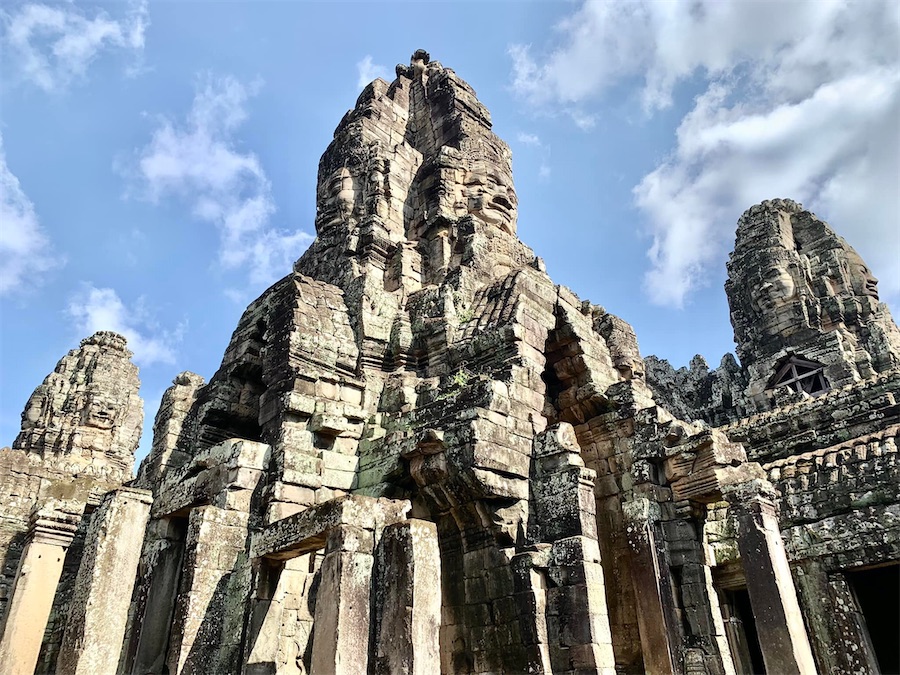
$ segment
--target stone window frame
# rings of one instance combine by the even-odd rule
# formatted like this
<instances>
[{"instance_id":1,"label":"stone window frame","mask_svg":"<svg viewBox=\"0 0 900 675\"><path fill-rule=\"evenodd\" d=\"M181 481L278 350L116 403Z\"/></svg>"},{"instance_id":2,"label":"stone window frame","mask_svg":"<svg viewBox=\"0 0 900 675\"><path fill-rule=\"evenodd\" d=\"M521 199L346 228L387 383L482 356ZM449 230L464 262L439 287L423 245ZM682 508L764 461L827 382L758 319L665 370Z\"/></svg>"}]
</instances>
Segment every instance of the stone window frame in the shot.
<instances>
[{"instance_id":1,"label":"stone window frame","mask_svg":"<svg viewBox=\"0 0 900 675\"><path fill-rule=\"evenodd\" d=\"M775 373L769 382L768 389L774 389L786 387L795 392L803 392L814 396L818 396L828 391L831 387L824 375L824 365L818 362L791 355L777 368Z\"/></svg>"}]
</instances>

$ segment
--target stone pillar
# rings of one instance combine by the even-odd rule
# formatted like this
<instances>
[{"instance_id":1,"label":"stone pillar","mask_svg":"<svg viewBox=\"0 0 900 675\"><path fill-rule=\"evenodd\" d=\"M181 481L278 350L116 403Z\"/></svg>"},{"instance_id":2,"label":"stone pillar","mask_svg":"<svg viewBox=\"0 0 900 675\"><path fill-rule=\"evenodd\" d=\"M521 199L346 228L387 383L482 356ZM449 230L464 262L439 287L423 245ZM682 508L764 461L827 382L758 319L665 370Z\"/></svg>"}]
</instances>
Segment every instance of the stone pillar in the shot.
<instances>
[{"instance_id":1,"label":"stone pillar","mask_svg":"<svg viewBox=\"0 0 900 675\"><path fill-rule=\"evenodd\" d=\"M737 541L765 664L767 672L781 675L812 674L817 672L798 601L776 515L774 488L766 481L758 479L747 482L723 487L723 494L737 522Z\"/></svg>"},{"instance_id":2,"label":"stone pillar","mask_svg":"<svg viewBox=\"0 0 900 675\"><path fill-rule=\"evenodd\" d=\"M546 573L551 582L545 590L547 639L551 664L554 669L562 671L572 668L578 671L614 674L615 664L606 598L605 584L597 533L594 488L595 471L585 468L574 431L570 424L564 422L549 428L534 437L531 473L531 490L534 515L528 527L533 537L549 544Z\"/></svg>"},{"instance_id":3,"label":"stone pillar","mask_svg":"<svg viewBox=\"0 0 900 675\"><path fill-rule=\"evenodd\" d=\"M244 654L243 675L270 675L274 673L294 673L300 675L309 664L308 648L313 620L310 592L316 579L313 569L316 553L312 552L286 561L258 558L253 561L254 571L254 596L251 600L244 640Z\"/></svg>"},{"instance_id":4,"label":"stone pillar","mask_svg":"<svg viewBox=\"0 0 900 675\"><path fill-rule=\"evenodd\" d=\"M525 647L528 666L527 672L542 673L553 673L550 659L546 611L547 613L546 593L548 585L546 570L549 565L550 544L536 546L536 550L523 552L514 557L511 564L514 574L515 593L513 597L519 614L519 620L522 643Z\"/></svg>"},{"instance_id":5,"label":"stone pillar","mask_svg":"<svg viewBox=\"0 0 900 675\"><path fill-rule=\"evenodd\" d=\"M152 498L149 491L127 488L121 488L108 493L92 516L78 573L57 665L59 675L85 675L116 672L128 617L128 611Z\"/></svg>"},{"instance_id":6,"label":"stone pillar","mask_svg":"<svg viewBox=\"0 0 900 675\"><path fill-rule=\"evenodd\" d=\"M373 561L374 536L371 531L349 525L341 525L328 532L326 551L321 570L321 581L316 602L312 653L311 672L333 675L357 675L368 671L370 599L370 586Z\"/></svg>"},{"instance_id":7,"label":"stone pillar","mask_svg":"<svg viewBox=\"0 0 900 675\"><path fill-rule=\"evenodd\" d=\"M811 633L817 638L813 644L814 653L821 673L839 672L848 673L875 673L879 671L877 659L871 649L864 618L858 613L856 602L843 574L839 573L828 574L817 559L807 559L794 566L794 579L804 616L809 624Z\"/></svg>"},{"instance_id":8,"label":"stone pillar","mask_svg":"<svg viewBox=\"0 0 900 675\"><path fill-rule=\"evenodd\" d=\"M429 675L440 672L441 580L440 558L436 524L420 520L410 520L388 526L383 531L376 555L374 584L376 620L373 672L377 675L400 673L411 675Z\"/></svg>"},{"instance_id":9,"label":"stone pillar","mask_svg":"<svg viewBox=\"0 0 900 675\"><path fill-rule=\"evenodd\" d=\"M606 600L605 587L599 545L596 539L584 536L575 536L553 542L550 552L550 564L547 575L555 583L546 590L548 635L551 660L555 670L564 671L571 667L577 672L589 672L607 675L615 675L615 663Z\"/></svg>"},{"instance_id":10,"label":"stone pillar","mask_svg":"<svg viewBox=\"0 0 900 675\"><path fill-rule=\"evenodd\" d=\"M143 548L141 566L143 570L134 599L131 632L127 639L121 671L140 674L162 672L165 666L170 634L181 575L187 527L187 518L165 518L150 521Z\"/></svg>"},{"instance_id":11,"label":"stone pillar","mask_svg":"<svg viewBox=\"0 0 900 675\"><path fill-rule=\"evenodd\" d=\"M627 540L631 551L631 574L637 605L637 615L645 672L649 675L663 675L680 672L680 652L681 632L675 625L668 565L659 560L658 544L655 529L660 517L659 505L644 497L623 504Z\"/></svg>"},{"instance_id":12,"label":"stone pillar","mask_svg":"<svg viewBox=\"0 0 900 675\"><path fill-rule=\"evenodd\" d=\"M36 667L45 630L64 563L67 549L71 543L81 518L76 508L61 502L50 501L35 509L31 514L29 531L18 567L0 640L0 673L7 675L32 675Z\"/></svg>"},{"instance_id":13,"label":"stone pillar","mask_svg":"<svg viewBox=\"0 0 900 675\"><path fill-rule=\"evenodd\" d=\"M247 621L245 654L242 672L245 675L262 675L277 671L277 655L282 623L283 605L276 596L280 579L284 566L284 562L258 558L253 561L253 584L254 592Z\"/></svg>"},{"instance_id":14,"label":"stone pillar","mask_svg":"<svg viewBox=\"0 0 900 675\"><path fill-rule=\"evenodd\" d=\"M167 660L171 675L198 675L213 672L229 672L239 663L241 636L244 620L244 604L249 594L250 570L246 552L248 535L248 514L207 505L192 509L189 518L182 578L175 610L172 637Z\"/></svg>"}]
</instances>

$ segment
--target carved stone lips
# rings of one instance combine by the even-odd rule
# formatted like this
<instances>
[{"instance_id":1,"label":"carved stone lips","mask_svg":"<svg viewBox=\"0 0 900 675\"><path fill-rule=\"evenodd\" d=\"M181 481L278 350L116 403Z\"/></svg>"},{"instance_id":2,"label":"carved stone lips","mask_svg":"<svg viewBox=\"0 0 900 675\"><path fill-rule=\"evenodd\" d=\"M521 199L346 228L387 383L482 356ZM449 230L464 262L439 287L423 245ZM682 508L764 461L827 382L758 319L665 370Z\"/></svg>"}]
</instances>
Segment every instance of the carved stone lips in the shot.
<instances>
[{"instance_id":1,"label":"carved stone lips","mask_svg":"<svg viewBox=\"0 0 900 675\"><path fill-rule=\"evenodd\" d=\"M511 203L505 196L501 195L497 195L492 198L490 203L494 207L498 207L508 212L512 210L513 207Z\"/></svg>"}]
</instances>

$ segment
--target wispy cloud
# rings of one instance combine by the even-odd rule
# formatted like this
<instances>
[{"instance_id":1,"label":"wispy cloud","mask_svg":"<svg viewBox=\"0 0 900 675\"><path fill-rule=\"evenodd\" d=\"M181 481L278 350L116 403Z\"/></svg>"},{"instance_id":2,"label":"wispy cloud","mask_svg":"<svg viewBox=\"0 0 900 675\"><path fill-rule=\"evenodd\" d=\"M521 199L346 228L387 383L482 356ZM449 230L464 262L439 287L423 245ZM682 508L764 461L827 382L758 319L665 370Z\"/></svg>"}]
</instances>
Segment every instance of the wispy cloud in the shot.
<instances>
[{"instance_id":1,"label":"wispy cloud","mask_svg":"<svg viewBox=\"0 0 900 675\"><path fill-rule=\"evenodd\" d=\"M139 298L133 307L127 307L112 288L97 288L90 284L84 284L80 290L71 298L66 311L78 335L85 336L100 330L110 330L124 335L137 363L146 366L156 363L173 364L176 358L176 347L181 341L185 326L180 324L173 330L164 330L154 321L143 300Z\"/></svg>"},{"instance_id":2,"label":"wispy cloud","mask_svg":"<svg viewBox=\"0 0 900 675\"><path fill-rule=\"evenodd\" d=\"M525 132L519 132L516 137L518 142L529 150L538 152L541 158L537 176L541 180L547 180L551 177L552 170L549 162L551 151L549 144L545 144L537 134Z\"/></svg>"},{"instance_id":3,"label":"wispy cloud","mask_svg":"<svg viewBox=\"0 0 900 675\"><path fill-rule=\"evenodd\" d=\"M381 78L386 80L390 80L389 69L385 66L373 63L373 57L367 54L362 60L357 63L358 78L357 83L357 87L364 87L377 78Z\"/></svg>"},{"instance_id":4,"label":"wispy cloud","mask_svg":"<svg viewBox=\"0 0 900 675\"><path fill-rule=\"evenodd\" d=\"M51 269L63 263L62 257L52 253L49 241L40 224L32 203L21 188L19 181L8 167L3 147L3 139L0 135L0 225L0 297L8 295L40 282L42 275Z\"/></svg>"},{"instance_id":5,"label":"wispy cloud","mask_svg":"<svg viewBox=\"0 0 900 675\"><path fill-rule=\"evenodd\" d=\"M149 22L148 5L145 1L120 5L128 9L119 19L111 18L104 10L91 14L73 4L51 5L32 3L21 5L13 12L0 12L4 29L2 41L7 62L19 78L49 92L63 89L76 79L83 78L92 62L103 52L117 51L130 57L125 73L133 73L142 56L145 32Z\"/></svg>"},{"instance_id":6,"label":"wispy cloud","mask_svg":"<svg viewBox=\"0 0 900 675\"><path fill-rule=\"evenodd\" d=\"M652 301L680 306L693 290L707 282L711 268L721 268L740 212L763 199L784 196L801 201L836 226L882 276L882 297L900 302L900 262L896 217L900 204L897 188L900 180L900 50L900 17L892 0L852 4L832 0L810 3L647 2L626 3L586 2L557 27L558 43L542 58L527 46L512 47L514 91L535 106L565 108L579 125L586 129L608 93L633 85L635 101L648 114L671 105L673 88L689 79L706 87L678 126L674 151L634 188L636 204L646 216L652 241L645 287Z\"/></svg>"},{"instance_id":7,"label":"wispy cloud","mask_svg":"<svg viewBox=\"0 0 900 675\"><path fill-rule=\"evenodd\" d=\"M312 239L312 235L302 231L283 231L272 227L270 220L276 209L269 181L257 155L239 150L236 132L247 116L246 104L259 85L246 86L233 78L207 76L201 80L190 111L184 123L163 119L148 145L140 150L137 169L139 185L153 202L172 195L187 203L198 220L213 224L220 234L221 242L218 260L226 270L245 269L252 284L268 283L283 275Z\"/></svg>"}]
</instances>

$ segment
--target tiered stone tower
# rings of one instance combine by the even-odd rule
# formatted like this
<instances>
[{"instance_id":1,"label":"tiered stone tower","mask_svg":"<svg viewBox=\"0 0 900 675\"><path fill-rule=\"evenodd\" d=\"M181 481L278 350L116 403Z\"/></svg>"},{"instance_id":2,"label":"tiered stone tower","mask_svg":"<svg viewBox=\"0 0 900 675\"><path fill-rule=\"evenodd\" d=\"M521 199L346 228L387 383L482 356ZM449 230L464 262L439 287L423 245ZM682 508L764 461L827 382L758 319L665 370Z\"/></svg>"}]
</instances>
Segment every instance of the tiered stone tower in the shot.
<instances>
[{"instance_id":1,"label":"tiered stone tower","mask_svg":"<svg viewBox=\"0 0 900 675\"><path fill-rule=\"evenodd\" d=\"M130 481L143 420L143 403L138 394L138 372L123 336L103 330L81 341L80 347L67 353L29 398L22 416L22 428L11 448L0 449L0 556L0 673L54 672L70 609L89 521L82 516L97 509L107 494L112 499L143 503L143 523L139 514L127 527L141 532L150 496L119 487ZM120 589L130 593L131 578L122 579Z\"/></svg>"}]
</instances>

